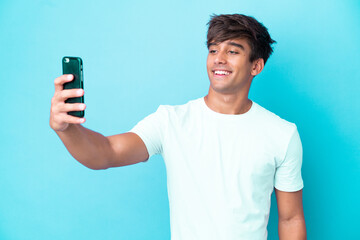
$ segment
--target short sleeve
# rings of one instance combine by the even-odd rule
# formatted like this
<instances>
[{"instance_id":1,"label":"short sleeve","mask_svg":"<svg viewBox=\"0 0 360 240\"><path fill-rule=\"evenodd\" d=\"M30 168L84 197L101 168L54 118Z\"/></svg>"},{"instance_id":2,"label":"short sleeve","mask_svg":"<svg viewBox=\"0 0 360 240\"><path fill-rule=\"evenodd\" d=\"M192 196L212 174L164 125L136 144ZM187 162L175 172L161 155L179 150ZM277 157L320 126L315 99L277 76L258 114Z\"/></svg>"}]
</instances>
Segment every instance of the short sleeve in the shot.
<instances>
[{"instance_id":1,"label":"short sleeve","mask_svg":"<svg viewBox=\"0 0 360 240\"><path fill-rule=\"evenodd\" d=\"M156 112L149 115L135 125L129 132L132 132L136 134L141 138L145 145L149 154L149 158L154 155L162 153L162 149L164 122L166 116L165 114L165 110L163 106L159 106Z\"/></svg>"},{"instance_id":2,"label":"short sleeve","mask_svg":"<svg viewBox=\"0 0 360 240\"><path fill-rule=\"evenodd\" d=\"M274 184L275 188L281 191L294 192L303 189L303 182L301 172L303 154L302 143L297 129L296 127L289 141L285 157L281 164L276 168Z\"/></svg>"}]
</instances>

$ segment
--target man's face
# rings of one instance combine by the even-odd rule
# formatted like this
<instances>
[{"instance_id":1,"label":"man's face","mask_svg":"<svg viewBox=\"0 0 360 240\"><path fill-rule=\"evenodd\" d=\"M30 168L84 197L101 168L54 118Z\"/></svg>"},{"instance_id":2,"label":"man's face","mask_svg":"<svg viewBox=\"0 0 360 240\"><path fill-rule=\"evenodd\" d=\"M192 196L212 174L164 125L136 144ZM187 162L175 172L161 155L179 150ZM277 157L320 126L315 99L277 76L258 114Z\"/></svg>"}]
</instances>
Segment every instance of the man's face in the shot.
<instances>
[{"instance_id":1,"label":"man's face","mask_svg":"<svg viewBox=\"0 0 360 240\"><path fill-rule=\"evenodd\" d=\"M208 56L207 59L207 70L210 81L211 88L217 92L225 94L229 94L238 92L245 87L249 89L253 75L252 73L253 65L250 61L251 48L245 39L233 39L218 43L210 43Z\"/></svg>"}]
</instances>

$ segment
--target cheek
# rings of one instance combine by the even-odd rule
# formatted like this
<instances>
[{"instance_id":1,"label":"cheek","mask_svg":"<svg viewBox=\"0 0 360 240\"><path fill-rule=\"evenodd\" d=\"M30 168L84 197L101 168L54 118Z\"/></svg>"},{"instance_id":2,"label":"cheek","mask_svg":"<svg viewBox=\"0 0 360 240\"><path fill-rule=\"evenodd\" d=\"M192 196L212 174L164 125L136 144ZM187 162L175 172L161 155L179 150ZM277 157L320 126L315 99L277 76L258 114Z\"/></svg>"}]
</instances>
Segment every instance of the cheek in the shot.
<instances>
[{"instance_id":1,"label":"cheek","mask_svg":"<svg viewBox=\"0 0 360 240\"><path fill-rule=\"evenodd\" d=\"M234 61L233 63L233 67L235 71L236 69L237 74L241 75L245 75L249 73L250 73L251 69L251 65L244 61Z\"/></svg>"},{"instance_id":2,"label":"cheek","mask_svg":"<svg viewBox=\"0 0 360 240\"><path fill-rule=\"evenodd\" d=\"M206 66L207 68L208 73L209 72L211 68L210 60L211 59L207 58Z\"/></svg>"}]
</instances>

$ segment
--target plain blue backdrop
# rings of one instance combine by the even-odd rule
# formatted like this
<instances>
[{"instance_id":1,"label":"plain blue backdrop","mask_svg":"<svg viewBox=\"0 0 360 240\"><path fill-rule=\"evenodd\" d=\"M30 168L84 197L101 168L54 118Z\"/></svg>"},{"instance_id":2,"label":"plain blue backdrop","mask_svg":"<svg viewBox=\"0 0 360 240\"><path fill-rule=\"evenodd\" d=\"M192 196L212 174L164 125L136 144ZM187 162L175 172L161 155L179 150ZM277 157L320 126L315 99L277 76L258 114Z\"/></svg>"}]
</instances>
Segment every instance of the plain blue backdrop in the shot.
<instances>
[{"instance_id":1,"label":"plain blue backdrop","mask_svg":"<svg viewBox=\"0 0 360 240\"><path fill-rule=\"evenodd\" d=\"M213 13L241 13L253 16L265 25L277 43L271 56L262 73L255 78L250 93L251 99L282 117L297 124L303 144L304 154L302 173L304 181L303 197L308 239L359 239L360 192L360 97L360 1L289 1L211 0L193 1L137 0L133 1L15 0L0 0L0 105L1 109L0 128L0 240L120 239L170 239L169 216L165 167L161 157L152 157L148 162L126 167L99 171L87 169L72 158L48 124L51 98L54 92L53 81L61 72L61 58L66 55L82 57L84 64L86 115L87 121L84 125L105 135L110 135L128 131L141 119L156 110L160 104L182 104L192 99L206 95L209 85L206 70L206 24ZM276 198L273 194L268 230L270 239L278 239Z\"/></svg>"}]
</instances>

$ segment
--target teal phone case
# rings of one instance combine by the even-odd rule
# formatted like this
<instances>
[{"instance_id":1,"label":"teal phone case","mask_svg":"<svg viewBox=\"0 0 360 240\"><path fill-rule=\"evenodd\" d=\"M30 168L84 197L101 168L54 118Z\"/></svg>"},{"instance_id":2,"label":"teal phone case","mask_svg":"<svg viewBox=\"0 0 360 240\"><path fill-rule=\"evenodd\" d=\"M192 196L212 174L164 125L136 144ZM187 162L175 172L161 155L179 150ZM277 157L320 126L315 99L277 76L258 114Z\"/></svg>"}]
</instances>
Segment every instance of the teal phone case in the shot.
<instances>
[{"instance_id":1,"label":"teal phone case","mask_svg":"<svg viewBox=\"0 0 360 240\"><path fill-rule=\"evenodd\" d=\"M68 82L63 85L64 89L76 89L80 88L83 89L83 62L81 58L79 57L71 57L67 56L63 57L62 62L63 74L74 74L74 78L72 82ZM80 97L72 98L70 98L65 101L65 103L84 103L84 96ZM80 117L84 117L84 111L70 111L72 112L68 112L68 114L73 116Z\"/></svg>"}]
</instances>

